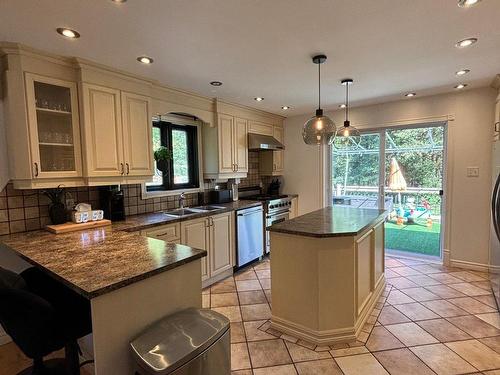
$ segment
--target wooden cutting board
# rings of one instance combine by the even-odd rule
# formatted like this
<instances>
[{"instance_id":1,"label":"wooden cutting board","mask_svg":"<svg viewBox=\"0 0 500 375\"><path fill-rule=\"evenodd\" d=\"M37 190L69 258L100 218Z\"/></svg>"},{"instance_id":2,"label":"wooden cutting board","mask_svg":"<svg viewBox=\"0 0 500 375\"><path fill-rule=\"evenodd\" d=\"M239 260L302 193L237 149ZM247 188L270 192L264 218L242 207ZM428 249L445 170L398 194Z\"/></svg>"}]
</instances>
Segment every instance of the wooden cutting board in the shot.
<instances>
[{"instance_id":1,"label":"wooden cutting board","mask_svg":"<svg viewBox=\"0 0 500 375\"><path fill-rule=\"evenodd\" d=\"M87 223L78 223L68 222L63 224L53 225L46 225L45 229L53 233L58 234L71 232L101 227L108 226L112 224L111 220L103 219L104 220L85 222Z\"/></svg>"}]
</instances>

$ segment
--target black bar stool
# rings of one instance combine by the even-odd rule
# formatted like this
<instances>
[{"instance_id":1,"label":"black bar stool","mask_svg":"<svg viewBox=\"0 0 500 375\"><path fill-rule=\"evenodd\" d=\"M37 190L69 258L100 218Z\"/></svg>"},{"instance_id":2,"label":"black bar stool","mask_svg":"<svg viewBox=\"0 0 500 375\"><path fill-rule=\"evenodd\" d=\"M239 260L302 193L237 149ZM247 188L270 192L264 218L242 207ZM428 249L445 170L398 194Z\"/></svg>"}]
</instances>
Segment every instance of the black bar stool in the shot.
<instances>
[{"instance_id":1,"label":"black bar stool","mask_svg":"<svg viewBox=\"0 0 500 375\"><path fill-rule=\"evenodd\" d=\"M77 339L91 333L91 325L90 302L37 269L30 268L18 275L10 271L0 268L0 322L6 331L25 355L33 360L33 366L22 371L19 375L80 374L80 370ZM65 359L55 359L43 362L43 357L65 347Z\"/></svg>"}]
</instances>

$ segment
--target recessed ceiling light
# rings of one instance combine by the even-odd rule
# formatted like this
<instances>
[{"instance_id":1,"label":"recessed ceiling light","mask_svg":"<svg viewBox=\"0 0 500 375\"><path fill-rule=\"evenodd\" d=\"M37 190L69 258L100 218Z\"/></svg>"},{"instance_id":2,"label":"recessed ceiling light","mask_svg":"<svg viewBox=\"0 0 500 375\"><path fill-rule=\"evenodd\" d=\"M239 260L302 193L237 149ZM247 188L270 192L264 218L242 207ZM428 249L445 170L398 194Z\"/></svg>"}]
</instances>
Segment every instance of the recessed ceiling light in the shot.
<instances>
[{"instance_id":1,"label":"recessed ceiling light","mask_svg":"<svg viewBox=\"0 0 500 375\"><path fill-rule=\"evenodd\" d=\"M405 97L413 97L417 95L416 93L412 92L405 94Z\"/></svg>"},{"instance_id":2,"label":"recessed ceiling light","mask_svg":"<svg viewBox=\"0 0 500 375\"><path fill-rule=\"evenodd\" d=\"M468 69L464 69L457 71L455 74L458 76L462 76L470 72L470 70Z\"/></svg>"},{"instance_id":3,"label":"recessed ceiling light","mask_svg":"<svg viewBox=\"0 0 500 375\"><path fill-rule=\"evenodd\" d=\"M346 107L346 104L341 104L340 103L339 108L343 108L342 109Z\"/></svg>"},{"instance_id":4,"label":"recessed ceiling light","mask_svg":"<svg viewBox=\"0 0 500 375\"><path fill-rule=\"evenodd\" d=\"M468 8L478 4L481 0L459 0L458 3L458 5L459 7Z\"/></svg>"},{"instance_id":5,"label":"recessed ceiling light","mask_svg":"<svg viewBox=\"0 0 500 375\"><path fill-rule=\"evenodd\" d=\"M218 81L212 81L211 80L210 85L215 86L222 86L223 84L222 82Z\"/></svg>"},{"instance_id":6,"label":"recessed ceiling light","mask_svg":"<svg viewBox=\"0 0 500 375\"><path fill-rule=\"evenodd\" d=\"M264 100L264 98L262 97L255 97L254 100L259 102Z\"/></svg>"},{"instance_id":7,"label":"recessed ceiling light","mask_svg":"<svg viewBox=\"0 0 500 375\"><path fill-rule=\"evenodd\" d=\"M462 89L468 86L467 84L459 84L453 87L456 89Z\"/></svg>"},{"instance_id":8,"label":"recessed ceiling light","mask_svg":"<svg viewBox=\"0 0 500 375\"><path fill-rule=\"evenodd\" d=\"M67 28L57 28L56 31L61 35L67 38L74 39L79 38L80 36L80 34L75 30Z\"/></svg>"},{"instance_id":9,"label":"recessed ceiling light","mask_svg":"<svg viewBox=\"0 0 500 375\"><path fill-rule=\"evenodd\" d=\"M140 56L136 59L140 62L144 64L152 64L154 60L150 57L146 56Z\"/></svg>"},{"instance_id":10,"label":"recessed ceiling light","mask_svg":"<svg viewBox=\"0 0 500 375\"><path fill-rule=\"evenodd\" d=\"M290 106L282 106L282 108L281 106L282 110L287 110L291 108Z\"/></svg>"},{"instance_id":11,"label":"recessed ceiling light","mask_svg":"<svg viewBox=\"0 0 500 375\"><path fill-rule=\"evenodd\" d=\"M123 3L127 1L128 0L112 0L113 2L118 3Z\"/></svg>"},{"instance_id":12,"label":"recessed ceiling light","mask_svg":"<svg viewBox=\"0 0 500 375\"><path fill-rule=\"evenodd\" d=\"M470 46L478 41L478 39L476 38L468 38L459 41L454 45L458 48L464 48Z\"/></svg>"}]
</instances>

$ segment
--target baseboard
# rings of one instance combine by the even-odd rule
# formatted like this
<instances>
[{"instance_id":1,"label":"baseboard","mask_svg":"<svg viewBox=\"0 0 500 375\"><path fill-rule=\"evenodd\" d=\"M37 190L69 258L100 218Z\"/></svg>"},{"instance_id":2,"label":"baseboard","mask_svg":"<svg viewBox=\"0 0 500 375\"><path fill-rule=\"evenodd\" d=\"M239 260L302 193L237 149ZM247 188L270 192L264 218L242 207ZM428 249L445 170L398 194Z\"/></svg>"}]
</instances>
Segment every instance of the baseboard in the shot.
<instances>
[{"instance_id":1,"label":"baseboard","mask_svg":"<svg viewBox=\"0 0 500 375\"><path fill-rule=\"evenodd\" d=\"M356 341L356 333L354 327L345 328L325 331L319 331L310 329L306 327L284 319L273 316L271 318L271 327L279 331L315 344L321 346L352 341Z\"/></svg>"},{"instance_id":2,"label":"baseboard","mask_svg":"<svg viewBox=\"0 0 500 375\"><path fill-rule=\"evenodd\" d=\"M324 330L320 331L311 329L300 324L295 323L285 319L274 316L271 317L271 327L279 331L290 335L297 338L302 339L320 346L331 345L338 343L344 343L356 340L362 328L366 322L384 289L386 284L383 274L377 282L376 286L370 298L363 308L356 321L353 326L329 330Z\"/></svg>"},{"instance_id":3,"label":"baseboard","mask_svg":"<svg viewBox=\"0 0 500 375\"><path fill-rule=\"evenodd\" d=\"M489 272L499 267L491 266L489 264L485 264L472 262L460 260L451 259L450 262L450 266L453 267L461 268L478 271L483 272Z\"/></svg>"},{"instance_id":4,"label":"baseboard","mask_svg":"<svg viewBox=\"0 0 500 375\"><path fill-rule=\"evenodd\" d=\"M233 268L231 268L213 277L206 280L202 281L202 288L205 288L217 282L227 278L233 275Z\"/></svg>"}]
</instances>

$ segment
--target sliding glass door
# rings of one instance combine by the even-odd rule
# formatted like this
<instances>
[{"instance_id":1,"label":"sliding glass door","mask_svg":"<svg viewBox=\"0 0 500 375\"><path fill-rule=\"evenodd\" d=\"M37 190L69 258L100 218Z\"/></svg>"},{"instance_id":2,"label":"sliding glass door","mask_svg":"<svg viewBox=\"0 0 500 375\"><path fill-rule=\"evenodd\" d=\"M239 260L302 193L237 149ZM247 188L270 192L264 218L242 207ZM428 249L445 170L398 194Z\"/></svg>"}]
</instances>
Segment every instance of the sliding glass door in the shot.
<instances>
[{"instance_id":1,"label":"sliding glass door","mask_svg":"<svg viewBox=\"0 0 500 375\"><path fill-rule=\"evenodd\" d=\"M445 125L379 129L362 133L360 144L351 143L348 147L332 147L331 158L331 205L373 209L383 208L389 212L385 227L385 245L388 253L426 257L441 257L442 237L442 201L446 130Z\"/></svg>"},{"instance_id":2,"label":"sliding glass door","mask_svg":"<svg viewBox=\"0 0 500 375\"><path fill-rule=\"evenodd\" d=\"M334 143L332 157L332 205L355 207L358 208L382 208L380 197L384 194L381 190L381 135L378 133L363 133L358 144L351 143L348 147L338 147Z\"/></svg>"}]
</instances>

